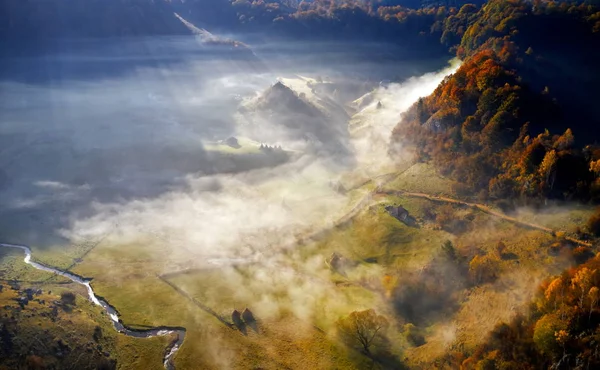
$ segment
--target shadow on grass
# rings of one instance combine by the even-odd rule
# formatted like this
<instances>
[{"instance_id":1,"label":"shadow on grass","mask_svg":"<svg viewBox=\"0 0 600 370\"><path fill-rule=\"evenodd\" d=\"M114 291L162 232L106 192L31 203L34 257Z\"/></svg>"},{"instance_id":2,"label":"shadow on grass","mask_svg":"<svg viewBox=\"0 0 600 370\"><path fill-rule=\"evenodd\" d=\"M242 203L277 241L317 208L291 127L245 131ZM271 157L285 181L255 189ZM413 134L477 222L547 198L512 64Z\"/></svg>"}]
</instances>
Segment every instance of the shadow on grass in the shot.
<instances>
[{"instance_id":1,"label":"shadow on grass","mask_svg":"<svg viewBox=\"0 0 600 370\"><path fill-rule=\"evenodd\" d=\"M259 332L258 324L257 321L251 321L247 323L246 322L247 326L248 327L254 331L254 332L258 334Z\"/></svg>"},{"instance_id":2,"label":"shadow on grass","mask_svg":"<svg viewBox=\"0 0 600 370\"><path fill-rule=\"evenodd\" d=\"M518 256L514 253L510 252L511 253L503 253L501 257L503 261L504 260L518 260Z\"/></svg>"},{"instance_id":3,"label":"shadow on grass","mask_svg":"<svg viewBox=\"0 0 600 370\"><path fill-rule=\"evenodd\" d=\"M357 352L369 359L370 359L370 363L369 367L364 367L370 370L380 369L399 370L407 370L410 368L400 360L397 356L393 354L386 349L381 349L373 353L366 353L362 350L354 348Z\"/></svg>"}]
</instances>

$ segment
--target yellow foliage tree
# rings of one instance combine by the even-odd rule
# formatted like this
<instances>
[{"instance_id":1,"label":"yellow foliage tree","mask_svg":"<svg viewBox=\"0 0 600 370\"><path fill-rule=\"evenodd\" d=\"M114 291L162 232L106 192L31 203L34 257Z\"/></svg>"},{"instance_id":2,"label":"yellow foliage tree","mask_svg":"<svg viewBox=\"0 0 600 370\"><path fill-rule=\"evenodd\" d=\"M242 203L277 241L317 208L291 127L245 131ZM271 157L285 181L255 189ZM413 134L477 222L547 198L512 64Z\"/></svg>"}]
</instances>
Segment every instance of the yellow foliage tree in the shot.
<instances>
[{"instance_id":1,"label":"yellow foliage tree","mask_svg":"<svg viewBox=\"0 0 600 370\"><path fill-rule=\"evenodd\" d=\"M590 164L590 171L597 175L600 174L600 160L595 160L597 161L591 161Z\"/></svg>"},{"instance_id":2,"label":"yellow foliage tree","mask_svg":"<svg viewBox=\"0 0 600 370\"><path fill-rule=\"evenodd\" d=\"M592 319L591 318L591 315L595 306L597 305L600 298L600 291L597 286L592 286L594 287L591 287L588 293L588 294L590 301L590 310L588 320Z\"/></svg>"},{"instance_id":3,"label":"yellow foliage tree","mask_svg":"<svg viewBox=\"0 0 600 370\"><path fill-rule=\"evenodd\" d=\"M554 177L557 160L557 155L555 150L549 150L545 155L541 164L538 169L538 173L541 179L546 185L547 189L552 189L554 184L555 176Z\"/></svg>"},{"instance_id":4,"label":"yellow foliage tree","mask_svg":"<svg viewBox=\"0 0 600 370\"><path fill-rule=\"evenodd\" d=\"M577 271L571 282L572 289L580 291L579 306L581 308L583 308L584 301L586 293L588 292L592 284L593 278L597 270L591 270L586 267L584 267Z\"/></svg>"},{"instance_id":5,"label":"yellow foliage tree","mask_svg":"<svg viewBox=\"0 0 600 370\"><path fill-rule=\"evenodd\" d=\"M478 284L488 282L493 280L496 278L498 270L498 266L497 262L488 256L481 256L477 255L469 262L469 273L473 283Z\"/></svg>"},{"instance_id":6,"label":"yellow foliage tree","mask_svg":"<svg viewBox=\"0 0 600 370\"><path fill-rule=\"evenodd\" d=\"M549 284L544 293L545 298L549 302L554 302L554 306L556 310L558 302L559 296L562 304L563 296L563 282L561 277L557 277Z\"/></svg>"},{"instance_id":7,"label":"yellow foliage tree","mask_svg":"<svg viewBox=\"0 0 600 370\"><path fill-rule=\"evenodd\" d=\"M536 345L540 350L543 353L547 355L556 355L557 349L559 349L560 344L556 334L568 328L567 322L561 320L559 316L555 314L546 314L539 319L536 323L534 329L533 339ZM560 339L565 339L561 335Z\"/></svg>"},{"instance_id":8,"label":"yellow foliage tree","mask_svg":"<svg viewBox=\"0 0 600 370\"><path fill-rule=\"evenodd\" d=\"M372 309L361 311L354 311L348 316L337 321L338 334L345 343L351 346L357 346L361 348L365 354L371 354L371 347L382 341L383 332L390 324L385 317L378 314Z\"/></svg>"},{"instance_id":9,"label":"yellow foliage tree","mask_svg":"<svg viewBox=\"0 0 600 370\"><path fill-rule=\"evenodd\" d=\"M558 150L565 150L570 149L574 142L574 136L571 129L569 128L568 128L563 135L560 136L556 141L554 145Z\"/></svg>"}]
</instances>

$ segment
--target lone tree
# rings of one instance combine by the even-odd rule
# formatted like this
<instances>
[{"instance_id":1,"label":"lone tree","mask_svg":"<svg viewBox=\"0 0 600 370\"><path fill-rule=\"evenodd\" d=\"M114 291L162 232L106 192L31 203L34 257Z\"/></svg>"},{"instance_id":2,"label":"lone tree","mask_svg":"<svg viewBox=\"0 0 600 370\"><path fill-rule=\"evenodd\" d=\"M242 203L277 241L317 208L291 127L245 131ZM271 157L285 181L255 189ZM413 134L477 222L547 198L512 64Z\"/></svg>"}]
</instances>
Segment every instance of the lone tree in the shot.
<instances>
[{"instance_id":1,"label":"lone tree","mask_svg":"<svg viewBox=\"0 0 600 370\"><path fill-rule=\"evenodd\" d=\"M370 355L372 346L382 343L384 338L383 333L389 324L385 317L377 314L373 309L362 311L355 311L345 318L338 320L337 325L338 333L343 341L348 345L361 347L365 354Z\"/></svg>"}]
</instances>

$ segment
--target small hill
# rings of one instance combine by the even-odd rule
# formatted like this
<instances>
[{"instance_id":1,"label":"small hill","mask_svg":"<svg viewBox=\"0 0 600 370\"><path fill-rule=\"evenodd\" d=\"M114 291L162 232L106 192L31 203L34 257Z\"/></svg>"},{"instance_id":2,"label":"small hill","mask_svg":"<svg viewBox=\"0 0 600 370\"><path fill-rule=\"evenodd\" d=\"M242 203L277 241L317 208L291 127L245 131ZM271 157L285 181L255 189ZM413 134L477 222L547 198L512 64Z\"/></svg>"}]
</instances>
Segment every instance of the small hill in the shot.
<instances>
[{"instance_id":1,"label":"small hill","mask_svg":"<svg viewBox=\"0 0 600 370\"><path fill-rule=\"evenodd\" d=\"M286 80L288 86L281 81L275 83L258 96L246 102L240 107L240 111L248 124L241 129L248 131L245 135L249 136L258 141L267 142L284 142L297 149L306 149L312 152L330 155L348 155L347 144L348 137L347 124L349 117L342 106L327 98L318 96L311 91L306 79L299 78ZM296 88L306 90L299 93L290 87L289 84L297 84Z\"/></svg>"},{"instance_id":2,"label":"small hill","mask_svg":"<svg viewBox=\"0 0 600 370\"><path fill-rule=\"evenodd\" d=\"M312 105L307 101L303 99L289 87L278 81L264 92L258 99L256 106L257 109L262 110L271 110L280 113L291 113L313 117L319 116L320 112Z\"/></svg>"}]
</instances>

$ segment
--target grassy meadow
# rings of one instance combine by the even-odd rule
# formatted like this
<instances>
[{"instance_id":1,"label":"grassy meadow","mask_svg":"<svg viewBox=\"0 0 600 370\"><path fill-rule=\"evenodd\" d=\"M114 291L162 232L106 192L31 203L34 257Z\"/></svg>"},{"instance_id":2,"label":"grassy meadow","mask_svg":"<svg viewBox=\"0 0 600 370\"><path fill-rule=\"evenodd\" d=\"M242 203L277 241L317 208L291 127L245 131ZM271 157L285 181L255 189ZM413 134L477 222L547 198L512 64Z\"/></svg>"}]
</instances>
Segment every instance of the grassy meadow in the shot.
<instances>
[{"instance_id":1,"label":"grassy meadow","mask_svg":"<svg viewBox=\"0 0 600 370\"><path fill-rule=\"evenodd\" d=\"M132 327L178 326L187 328L186 339L175 359L177 368L230 369L332 368L344 369L381 368L383 364L341 343L336 335L336 321L354 311L374 309L391 323L385 333L389 342L388 354L411 368L428 368L434 360L456 347L474 348L497 323L525 310L538 282L570 265L573 259L558 250L563 242L550 234L524 228L474 209L411 197L378 194L347 222L331 229L316 239L290 249L265 249L256 260L217 265L208 263L207 256L195 253L192 248L177 247L153 238L125 243L113 234L85 247L74 246L62 254L56 251L41 252L34 249L34 257L48 264L63 267L72 266L71 271L93 279L94 290L116 307L124 323ZM77 312L91 324L97 321L111 337L115 360L129 368L161 368L166 339L136 340L116 333L111 329L107 318L86 302L84 290L72 287L79 295ZM418 164L398 174L383 190L397 190L454 196L451 183L425 164ZM565 230L573 230L585 220L591 210L582 207L556 207L542 214L523 208L514 214L521 219ZM42 281L47 274L22 264L22 255L5 249L2 253L3 279ZM494 275L490 280L472 281L470 263L476 255L492 260ZM249 308L257 319L256 327L235 328L230 313ZM376 188L371 181L348 193L349 210ZM413 221L406 224L391 216L384 208L389 205L405 207ZM457 257L454 261L445 260L442 244L451 241ZM423 306L418 314L405 311L412 296ZM408 324L415 325L423 339L417 343L409 336ZM437 294L444 297L447 306L441 308L426 301L437 298ZM334 253L343 258L342 268L333 268L330 260ZM44 284L58 284L60 279L46 277ZM504 247L498 252L499 241Z\"/></svg>"}]
</instances>

